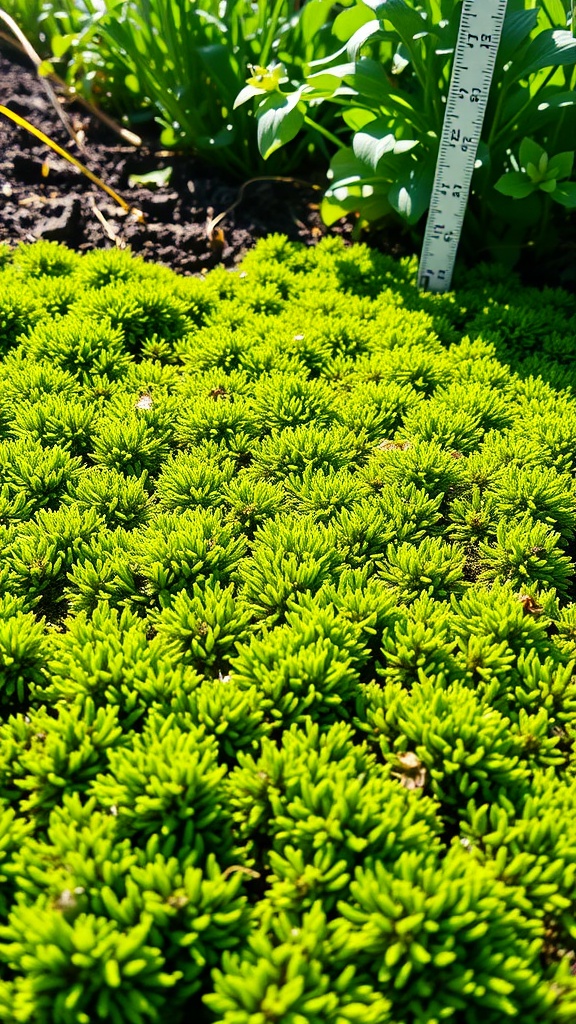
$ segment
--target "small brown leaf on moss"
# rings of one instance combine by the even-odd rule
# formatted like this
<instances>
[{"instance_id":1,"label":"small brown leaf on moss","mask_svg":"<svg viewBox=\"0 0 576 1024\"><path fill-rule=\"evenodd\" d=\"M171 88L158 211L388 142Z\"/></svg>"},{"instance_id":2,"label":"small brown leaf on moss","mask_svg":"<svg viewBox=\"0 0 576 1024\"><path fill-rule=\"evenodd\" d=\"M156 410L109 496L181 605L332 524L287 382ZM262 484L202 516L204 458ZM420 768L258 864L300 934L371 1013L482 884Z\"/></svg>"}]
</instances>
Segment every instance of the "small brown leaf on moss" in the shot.
<instances>
[{"instance_id":1,"label":"small brown leaf on moss","mask_svg":"<svg viewBox=\"0 0 576 1024\"><path fill-rule=\"evenodd\" d=\"M397 760L401 771L391 772L394 777L398 778L402 786L407 789L411 790L419 788L423 788L426 782L427 772L425 767L418 756L413 752L406 752L398 755Z\"/></svg>"},{"instance_id":2,"label":"small brown leaf on moss","mask_svg":"<svg viewBox=\"0 0 576 1024\"><path fill-rule=\"evenodd\" d=\"M524 614L527 615L529 614L536 618L544 613L544 609L533 599L531 595L525 594L519 595L519 600L522 605Z\"/></svg>"},{"instance_id":3,"label":"small brown leaf on moss","mask_svg":"<svg viewBox=\"0 0 576 1024\"><path fill-rule=\"evenodd\" d=\"M400 450L404 451L411 448L411 443L408 441L400 442L396 442L387 439L380 442L376 447L380 450L386 451L393 450Z\"/></svg>"},{"instance_id":4,"label":"small brown leaf on moss","mask_svg":"<svg viewBox=\"0 0 576 1024\"><path fill-rule=\"evenodd\" d=\"M225 879L233 873L240 872L249 876L253 878L261 878L260 873L242 865L230 865L222 874L222 878Z\"/></svg>"}]
</instances>

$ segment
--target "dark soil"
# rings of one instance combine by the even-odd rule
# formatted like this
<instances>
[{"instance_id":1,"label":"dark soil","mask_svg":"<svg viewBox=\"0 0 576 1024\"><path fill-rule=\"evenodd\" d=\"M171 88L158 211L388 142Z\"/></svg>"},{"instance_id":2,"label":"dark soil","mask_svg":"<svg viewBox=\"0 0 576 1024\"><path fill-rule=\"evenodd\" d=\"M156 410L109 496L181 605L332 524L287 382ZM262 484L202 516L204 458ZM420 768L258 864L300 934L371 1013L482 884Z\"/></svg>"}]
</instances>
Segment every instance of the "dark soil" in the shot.
<instances>
[{"instance_id":1,"label":"dark soil","mask_svg":"<svg viewBox=\"0 0 576 1024\"><path fill-rule=\"evenodd\" d=\"M198 273L219 263L232 267L259 238L276 231L311 245L328 232L319 215L321 172L316 172L316 181L288 182L259 181L246 185L240 197L238 183L188 155L160 152L153 140L138 148L128 144L77 103L65 106L75 130L83 132L86 152L80 153L63 126L32 66L4 43L0 49L0 103L24 117L83 162L134 207L146 215L143 225L63 158L5 117L0 117L0 242L33 241L40 238L60 241L77 250L129 245L133 251L184 273ZM169 184L157 189L130 186L129 177L172 166ZM351 239L353 222L338 223L330 232ZM403 243L393 239L385 248L398 256L410 251ZM210 220L227 210L239 200L210 236Z\"/></svg>"}]
</instances>

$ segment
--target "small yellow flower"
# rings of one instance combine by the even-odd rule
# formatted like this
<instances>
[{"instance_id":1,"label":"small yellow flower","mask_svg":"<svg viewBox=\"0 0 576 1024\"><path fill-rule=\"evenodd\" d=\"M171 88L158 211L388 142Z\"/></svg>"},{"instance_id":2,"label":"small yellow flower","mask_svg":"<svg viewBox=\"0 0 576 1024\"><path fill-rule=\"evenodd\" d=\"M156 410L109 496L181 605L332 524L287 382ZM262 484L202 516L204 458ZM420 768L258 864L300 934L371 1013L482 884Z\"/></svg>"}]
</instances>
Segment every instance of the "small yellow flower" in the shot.
<instances>
[{"instance_id":1,"label":"small yellow flower","mask_svg":"<svg viewBox=\"0 0 576 1024\"><path fill-rule=\"evenodd\" d=\"M252 75L247 81L247 84L261 90L268 92L278 91L280 82L284 73L284 69L281 63L267 67L248 65Z\"/></svg>"}]
</instances>

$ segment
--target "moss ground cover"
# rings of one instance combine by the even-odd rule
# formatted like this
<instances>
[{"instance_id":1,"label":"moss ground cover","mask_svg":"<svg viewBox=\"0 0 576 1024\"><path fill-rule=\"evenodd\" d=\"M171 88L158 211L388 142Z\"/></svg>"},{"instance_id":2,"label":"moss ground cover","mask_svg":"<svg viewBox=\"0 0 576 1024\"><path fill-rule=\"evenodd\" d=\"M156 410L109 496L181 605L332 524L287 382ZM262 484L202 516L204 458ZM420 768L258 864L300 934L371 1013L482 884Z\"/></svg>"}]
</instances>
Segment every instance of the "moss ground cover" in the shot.
<instances>
[{"instance_id":1,"label":"moss ground cover","mask_svg":"<svg viewBox=\"0 0 576 1024\"><path fill-rule=\"evenodd\" d=\"M226 1024L476 1024L568 1022L576 1018L576 674L576 420L573 297L559 290L530 291L488 268L462 280L457 294L426 296L414 289L415 265L329 239L307 251L272 235L247 256L239 270L186 279L117 250L78 255L52 242L0 249L0 1018L13 1024L77 1024L196 1020Z\"/></svg>"}]
</instances>

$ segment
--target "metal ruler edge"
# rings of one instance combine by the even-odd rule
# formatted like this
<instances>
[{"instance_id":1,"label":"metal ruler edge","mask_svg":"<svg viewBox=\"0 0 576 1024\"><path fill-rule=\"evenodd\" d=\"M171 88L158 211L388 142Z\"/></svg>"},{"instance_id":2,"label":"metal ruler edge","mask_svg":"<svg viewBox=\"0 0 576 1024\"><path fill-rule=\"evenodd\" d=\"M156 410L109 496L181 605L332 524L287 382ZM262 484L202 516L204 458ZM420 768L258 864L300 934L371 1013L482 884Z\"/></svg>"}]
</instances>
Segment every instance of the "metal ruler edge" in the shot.
<instances>
[{"instance_id":1,"label":"metal ruler edge","mask_svg":"<svg viewBox=\"0 0 576 1024\"><path fill-rule=\"evenodd\" d=\"M477 153L507 6L507 0L464 0L456 46L428 216L418 272L418 284L421 289L439 292L449 290L468 200Z\"/></svg>"}]
</instances>

